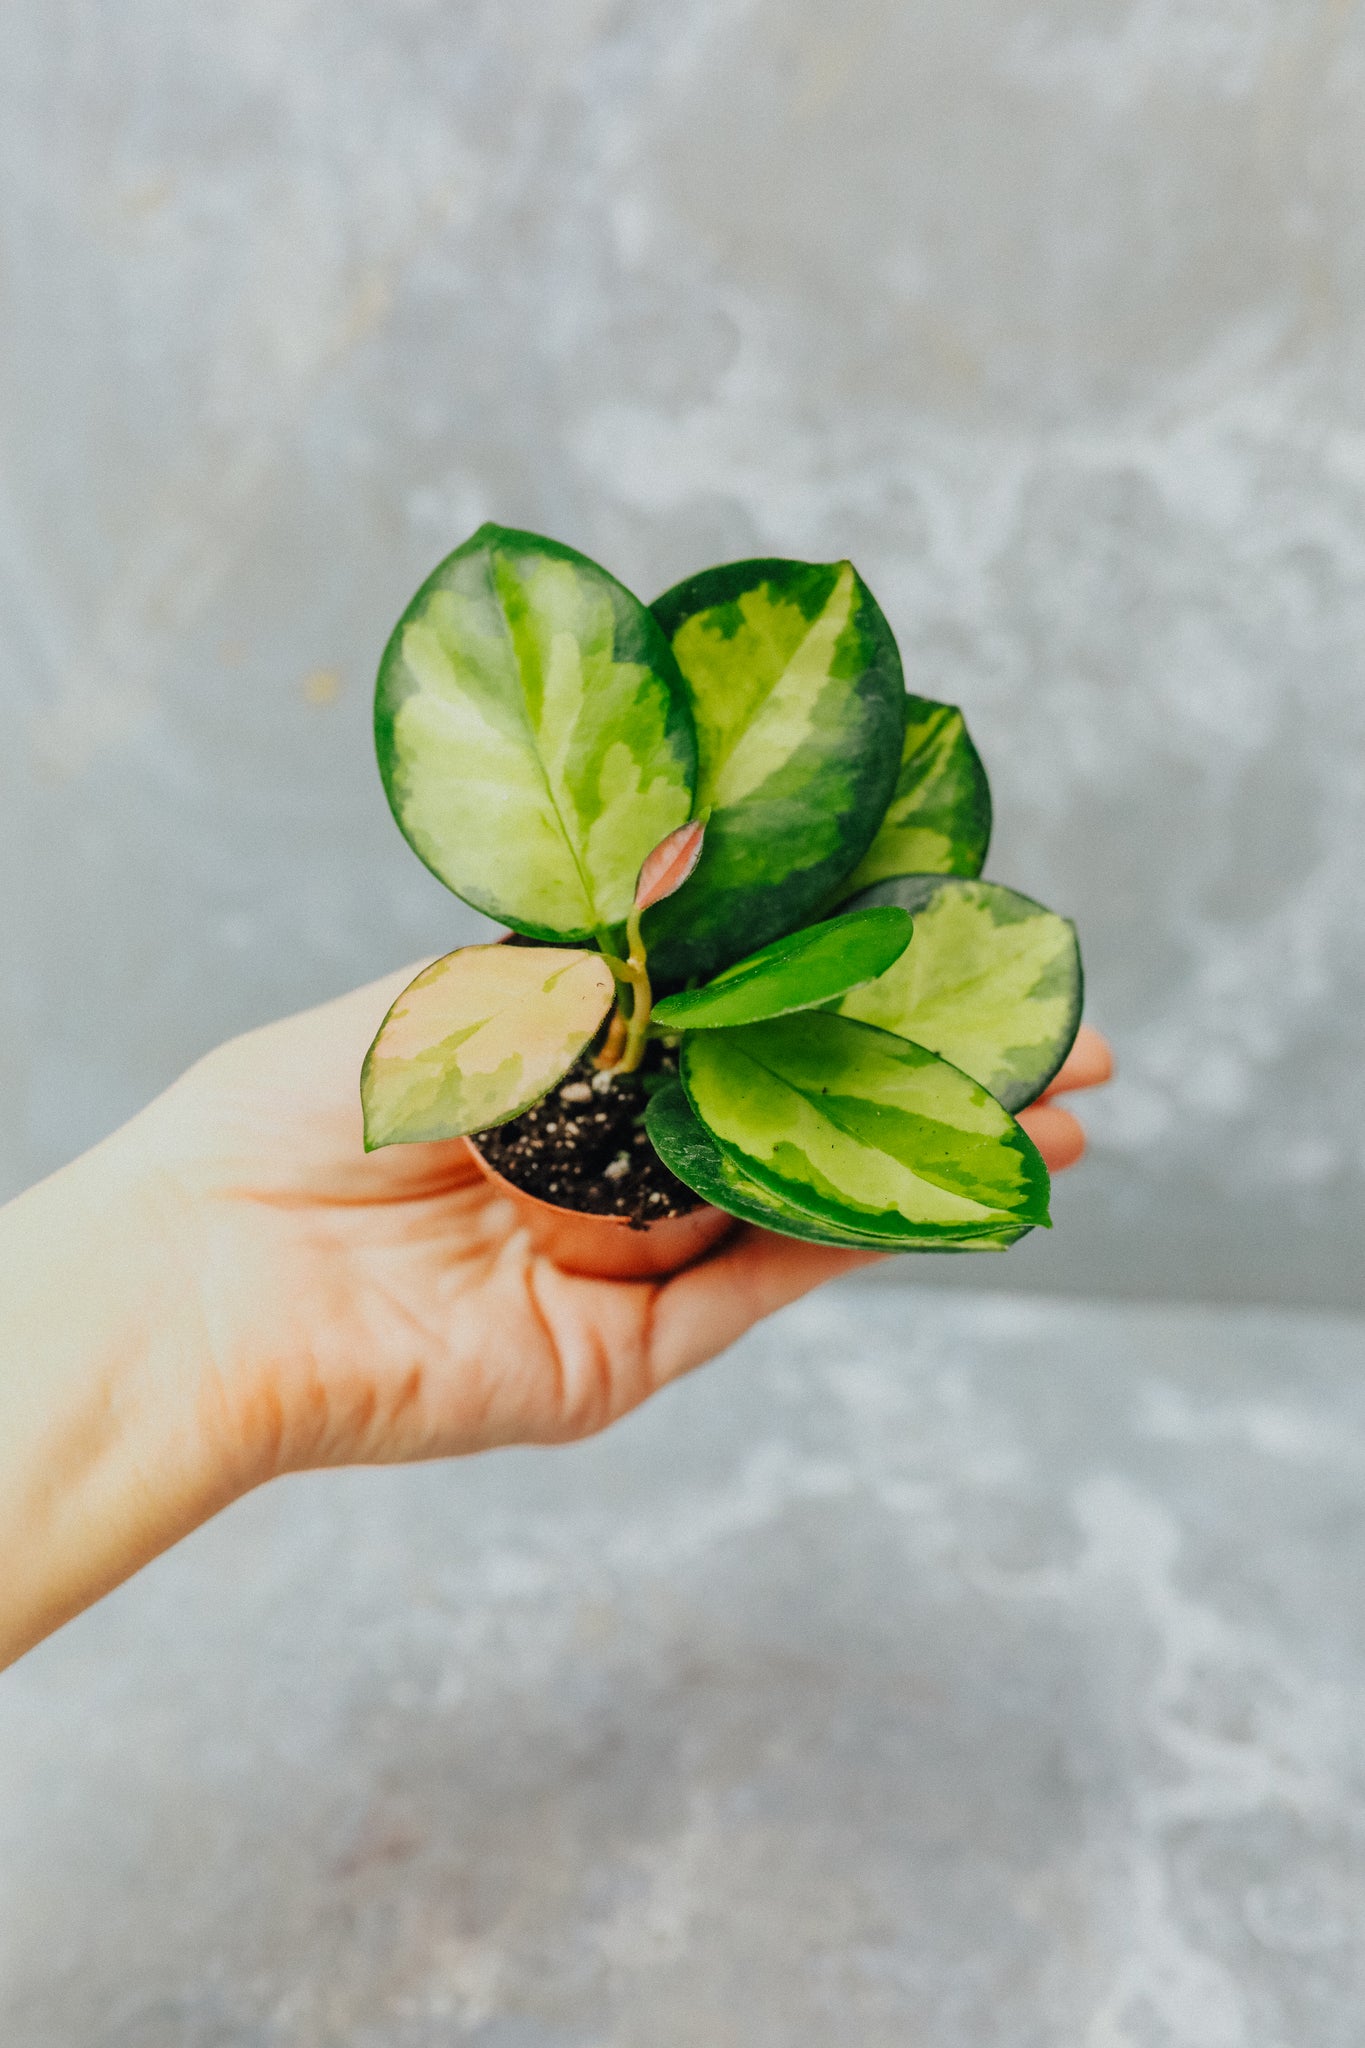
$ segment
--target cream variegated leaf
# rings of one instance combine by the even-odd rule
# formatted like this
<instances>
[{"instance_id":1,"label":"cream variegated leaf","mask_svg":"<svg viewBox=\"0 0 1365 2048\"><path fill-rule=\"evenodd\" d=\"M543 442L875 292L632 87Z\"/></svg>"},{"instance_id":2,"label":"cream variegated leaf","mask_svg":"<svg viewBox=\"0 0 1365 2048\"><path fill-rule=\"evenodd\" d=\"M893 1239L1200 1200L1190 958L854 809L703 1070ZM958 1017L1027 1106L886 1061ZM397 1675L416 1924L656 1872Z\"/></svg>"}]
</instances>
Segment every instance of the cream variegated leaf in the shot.
<instances>
[{"instance_id":1,"label":"cream variegated leaf","mask_svg":"<svg viewBox=\"0 0 1365 2048\"><path fill-rule=\"evenodd\" d=\"M1048 1175L1040 1155L1024 1132L983 1087L930 1052L883 1030L815 1010L729 1031L697 1032L684 1039L680 1072L691 1106L712 1137L745 1175L803 1214L888 1242L988 1236L1048 1223Z\"/></svg>"},{"instance_id":2,"label":"cream variegated leaf","mask_svg":"<svg viewBox=\"0 0 1365 2048\"><path fill-rule=\"evenodd\" d=\"M722 1150L692 1110L681 1084L672 1083L651 1096L646 1119L647 1132L657 1152L677 1178L708 1202L749 1223L803 1241L885 1252L1004 1251L1023 1234L1021 1226L1012 1226L955 1241L940 1234L917 1240L907 1232L890 1243L886 1237L838 1227L799 1209L742 1172L732 1156Z\"/></svg>"},{"instance_id":3,"label":"cream variegated leaf","mask_svg":"<svg viewBox=\"0 0 1365 2048\"><path fill-rule=\"evenodd\" d=\"M906 698L896 645L879 607L851 564L758 560L708 570L668 592L653 605L688 685L698 739L697 813L708 817L706 842L696 871L676 895L647 914L644 927L652 966L666 985L704 977L806 921L832 894L865 853L892 793L902 744Z\"/></svg>"},{"instance_id":4,"label":"cream variegated leaf","mask_svg":"<svg viewBox=\"0 0 1365 2048\"><path fill-rule=\"evenodd\" d=\"M981 1082L1006 1108L1016 1112L1039 1096L1063 1064L1080 1025L1083 1002L1083 977L1075 926L1016 891L988 882L933 876L905 876L876 885L859 896L848 909L899 906L914 915L915 942L884 974L841 999L840 1013L896 1033L934 1051Z\"/></svg>"},{"instance_id":5,"label":"cream variegated leaf","mask_svg":"<svg viewBox=\"0 0 1365 2048\"><path fill-rule=\"evenodd\" d=\"M891 799L874 840L839 893L842 901L885 877L928 873L976 876L981 872L989 845L992 817L990 791L985 771L959 709L911 695L907 700L908 714L899 770Z\"/></svg>"},{"instance_id":6,"label":"cream variegated leaf","mask_svg":"<svg viewBox=\"0 0 1365 2048\"><path fill-rule=\"evenodd\" d=\"M542 1098L591 1043L614 1001L614 979L601 955L585 951L497 944L464 948L442 958L419 974L394 1002L365 1058L361 1088L367 1151L395 1143L449 1139L481 1131L516 1116Z\"/></svg>"},{"instance_id":7,"label":"cream variegated leaf","mask_svg":"<svg viewBox=\"0 0 1365 2048\"><path fill-rule=\"evenodd\" d=\"M666 640L649 610L597 565L569 548L530 534L487 525L440 565L407 608L383 655L376 692L375 729L381 771L395 818L422 860L463 899L527 936L563 940L599 938L624 922L642 863L654 847L691 815L697 755L686 692Z\"/></svg>"}]
</instances>

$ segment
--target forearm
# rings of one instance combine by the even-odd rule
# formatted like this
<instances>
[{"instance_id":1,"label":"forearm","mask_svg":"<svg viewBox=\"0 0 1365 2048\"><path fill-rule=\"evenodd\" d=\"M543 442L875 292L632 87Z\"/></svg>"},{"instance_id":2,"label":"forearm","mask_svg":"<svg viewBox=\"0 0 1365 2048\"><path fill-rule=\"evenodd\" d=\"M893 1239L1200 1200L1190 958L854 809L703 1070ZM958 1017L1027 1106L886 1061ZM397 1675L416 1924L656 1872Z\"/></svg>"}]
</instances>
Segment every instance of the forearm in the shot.
<instances>
[{"instance_id":1,"label":"forearm","mask_svg":"<svg viewBox=\"0 0 1365 2048\"><path fill-rule=\"evenodd\" d=\"M135 1125L0 1211L0 1667L9 1662L220 1508L237 1488L210 1457L212 1377L206 1370L207 1346L177 1239L174 1194L149 1170Z\"/></svg>"}]
</instances>

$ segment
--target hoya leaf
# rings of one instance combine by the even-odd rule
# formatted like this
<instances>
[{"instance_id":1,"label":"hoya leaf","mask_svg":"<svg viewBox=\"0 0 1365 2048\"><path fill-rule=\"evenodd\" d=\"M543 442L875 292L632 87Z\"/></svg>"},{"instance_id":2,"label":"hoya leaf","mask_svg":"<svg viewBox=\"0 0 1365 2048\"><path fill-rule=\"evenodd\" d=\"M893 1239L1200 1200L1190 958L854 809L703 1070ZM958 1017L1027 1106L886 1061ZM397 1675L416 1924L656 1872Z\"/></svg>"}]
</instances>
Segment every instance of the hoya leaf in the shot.
<instances>
[{"instance_id":1,"label":"hoya leaf","mask_svg":"<svg viewBox=\"0 0 1365 2048\"><path fill-rule=\"evenodd\" d=\"M505 1122L537 1102L588 1047L612 1004L613 975L599 954L584 951L494 944L459 949L426 968L396 999L365 1059L361 1087L367 1152L389 1144L454 1138Z\"/></svg>"},{"instance_id":2,"label":"hoya leaf","mask_svg":"<svg viewBox=\"0 0 1365 2048\"><path fill-rule=\"evenodd\" d=\"M667 997L654 1006L653 1021L667 1031L733 1027L821 1005L883 974L907 950L913 930L912 920L902 911L888 916L897 906L887 905L838 917L788 935L726 970L705 987Z\"/></svg>"},{"instance_id":3,"label":"hoya leaf","mask_svg":"<svg viewBox=\"0 0 1365 2048\"><path fill-rule=\"evenodd\" d=\"M694 820L675 829L648 855L640 870L633 907L641 912L675 893L689 877L697 865L704 844L705 824L700 820Z\"/></svg>"},{"instance_id":4,"label":"hoya leaf","mask_svg":"<svg viewBox=\"0 0 1365 2048\"><path fill-rule=\"evenodd\" d=\"M993 816L987 774L957 708L913 696L908 699L908 718L895 790L874 841L839 894L844 898L886 877L916 873L976 876L982 871L989 843Z\"/></svg>"},{"instance_id":5,"label":"hoya leaf","mask_svg":"<svg viewBox=\"0 0 1365 2048\"><path fill-rule=\"evenodd\" d=\"M684 1039L680 1071L693 1110L742 1173L802 1213L889 1243L984 1236L1048 1223L1049 1174L1027 1135L983 1087L924 1048L865 1024L816 1010L729 1031L698 1032Z\"/></svg>"},{"instance_id":6,"label":"hoya leaf","mask_svg":"<svg viewBox=\"0 0 1365 2048\"><path fill-rule=\"evenodd\" d=\"M708 570L667 592L652 608L671 643L690 692L698 742L697 812L709 814L705 847L695 873L677 895L650 912L643 926L653 972L666 984L704 978L817 913L861 860L892 795L904 731L905 699L899 656L887 621L851 564L758 560Z\"/></svg>"},{"instance_id":7,"label":"hoya leaf","mask_svg":"<svg viewBox=\"0 0 1365 2048\"><path fill-rule=\"evenodd\" d=\"M375 729L381 773L396 820L419 856L451 889L479 909L528 936L569 941L601 936L627 917L641 865L654 846L691 815L696 768L695 740L685 688L663 635L649 610L601 568L573 550L527 533L486 525L438 567L405 611L383 655L376 690Z\"/></svg>"},{"instance_id":8,"label":"hoya leaf","mask_svg":"<svg viewBox=\"0 0 1365 2048\"><path fill-rule=\"evenodd\" d=\"M907 876L876 885L857 899L860 906L899 904L915 916L915 944L880 979L847 995L839 1005L840 1013L897 1033L937 1053L981 1082L1008 1110L1017 1111L1040 1095L1060 1068L1077 1034L1083 1007L1083 976L1076 931L1070 922L1015 891L987 882L929 876Z\"/></svg>"},{"instance_id":9,"label":"hoya leaf","mask_svg":"<svg viewBox=\"0 0 1365 2048\"><path fill-rule=\"evenodd\" d=\"M680 1084L673 1081L652 1096L646 1115L646 1130L657 1152L673 1173L703 1199L748 1222L783 1235L810 1242L883 1251L1005 1250L1022 1234L1017 1227L957 1243L938 1237L921 1244L846 1231L801 1211L747 1177L720 1147L695 1115Z\"/></svg>"}]
</instances>

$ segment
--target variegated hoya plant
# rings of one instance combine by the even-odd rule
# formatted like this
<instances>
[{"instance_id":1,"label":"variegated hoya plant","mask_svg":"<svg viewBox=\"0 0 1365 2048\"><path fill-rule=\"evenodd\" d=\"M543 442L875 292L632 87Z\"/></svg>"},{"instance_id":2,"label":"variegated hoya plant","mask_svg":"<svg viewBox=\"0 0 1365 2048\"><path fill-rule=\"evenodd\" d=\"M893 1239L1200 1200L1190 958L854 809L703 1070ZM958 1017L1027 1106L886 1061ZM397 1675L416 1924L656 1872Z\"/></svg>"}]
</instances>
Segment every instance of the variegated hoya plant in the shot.
<instances>
[{"instance_id":1,"label":"variegated hoya plant","mask_svg":"<svg viewBox=\"0 0 1365 2048\"><path fill-rule=\"evenodd\" d=\"M654 1036L677 1047L677 1076L651 1093L645 1128L667 1167L703 1200L794 1238L895 1250L1002 1250L1048 1218L1049 1174L1012 1113L1037 1098L1061 1066L1081 1020L1082 974L1073 926L1033 901L980 877L992 823L988 782L959 710L906 693L897 646L878 604L851 564L761 559L704 570L647 606L582 554L533 534L487 525L437 567L400 619L380 663L375 716L380 770L397 823L425 864L465 901L522 936L523 943L466 946L425 969L392 1006L364 1063L366 1148L474 1134L517 1117L548 1093L596 1042L598 1067L632 1072Z\"/></svg>"}]
</instances>

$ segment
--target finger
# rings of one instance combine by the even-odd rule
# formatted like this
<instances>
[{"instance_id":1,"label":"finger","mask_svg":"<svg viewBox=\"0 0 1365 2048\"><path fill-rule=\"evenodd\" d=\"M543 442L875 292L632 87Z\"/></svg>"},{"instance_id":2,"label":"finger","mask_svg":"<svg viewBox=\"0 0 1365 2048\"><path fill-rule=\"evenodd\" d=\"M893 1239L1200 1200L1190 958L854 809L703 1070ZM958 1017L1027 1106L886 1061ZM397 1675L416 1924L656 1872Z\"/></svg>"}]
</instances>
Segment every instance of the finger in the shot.
<instances>
[{"instance_id":1,"label":"finger","mask_svg":"<svg viewBox=\"0 0 1365 2048\"><path fill-rule=\"evenodd\" d=\"M650 1376L657 1387L698 1366L735 1341L755 1323L823 1283L881 1258L881 1254L806 1243L747 1225L717 1252L664 1284L656 1297L652 1325Z\"/></svg>"},{"instance_id":2,"label":"finger","mask_svg":"<svg viewBox=\"0 0 1365 2048\"><path fill-rule=\"evenodd\" d=\"M1086 1147L1085 1134L1079 1122L1071 1113L1046 1101L1020 1112L1017 1120L1037 1147L1050 1171L1056 1173L1075 1165L1083 1157Z\"/></svg>"},{"instance_id":3,"label":"finger","mask_svg":"<svg viewBox=\"0 0 1365 2048\"><path fill-rule=\"evenodd\" d=\"M1061 1068L1041 1098L1044 1102L1055 1094L1102 1085L1113 1077L1114 1065L1112 1050L1104 1037L1090 1026L1082 1025L1072 1048Z\"/></svg>"}]
</instances>

